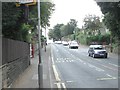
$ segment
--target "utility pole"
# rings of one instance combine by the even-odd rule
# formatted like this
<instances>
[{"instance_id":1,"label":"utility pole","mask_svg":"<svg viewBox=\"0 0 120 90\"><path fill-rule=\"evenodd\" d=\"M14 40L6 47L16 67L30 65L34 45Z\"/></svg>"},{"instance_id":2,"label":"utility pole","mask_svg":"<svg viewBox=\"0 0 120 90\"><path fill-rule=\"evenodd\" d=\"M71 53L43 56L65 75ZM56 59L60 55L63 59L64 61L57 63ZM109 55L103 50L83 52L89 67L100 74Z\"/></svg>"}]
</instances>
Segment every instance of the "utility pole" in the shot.
<instances>
[{"instance_id":1,"label":"utility pole","mask_svg":"<svg viewBox=\"0 0 120 90\"><path fill-rule=\"evenodd\" d=\"M46 33L46 25L45 28L45 37L46 39L44 40L45 48L45 53L46 51L46 40L47 40Z\"/></svg>"},{"instance_id":2,"label":"utility pole","mask_svg":"<svg viewBox=\"0 0 120 90\"><path fill-rule=\"evenodd\" d=\"M40 0L38 0L38 40L39 40L38 44L39 58L38 71L38 78L39 88L43 88L43 70L41 58L41 36L40 23Z\"/></svg>"}]
</instances>

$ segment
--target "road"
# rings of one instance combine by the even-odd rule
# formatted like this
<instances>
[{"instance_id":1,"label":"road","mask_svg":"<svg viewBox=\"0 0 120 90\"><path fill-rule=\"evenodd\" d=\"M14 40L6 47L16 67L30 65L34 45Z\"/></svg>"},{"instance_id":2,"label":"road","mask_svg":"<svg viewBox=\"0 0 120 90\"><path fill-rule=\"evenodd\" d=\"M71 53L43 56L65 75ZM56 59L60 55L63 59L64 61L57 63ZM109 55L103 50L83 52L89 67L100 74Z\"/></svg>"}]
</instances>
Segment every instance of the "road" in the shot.
<instances>
[{"instance_id":1,"label":"road","mask_svg":"<svg viewBox=\"0 0 120 90\"><path fill-rule=\"evenodd\" d=\"M52 58L53 70L55 74L56 79L58 83L56 83L58 87L69 88L118 88L118 60L117 56L113 55L113 56L109 54L107 59L103 58L95 58L89 57L87 52L88 50L88 48L86 47L81 47L81 46L77 49L69 49L68 46L64 46L61 44L51 44L51 54Z\"/></svg>"}]
</instances>

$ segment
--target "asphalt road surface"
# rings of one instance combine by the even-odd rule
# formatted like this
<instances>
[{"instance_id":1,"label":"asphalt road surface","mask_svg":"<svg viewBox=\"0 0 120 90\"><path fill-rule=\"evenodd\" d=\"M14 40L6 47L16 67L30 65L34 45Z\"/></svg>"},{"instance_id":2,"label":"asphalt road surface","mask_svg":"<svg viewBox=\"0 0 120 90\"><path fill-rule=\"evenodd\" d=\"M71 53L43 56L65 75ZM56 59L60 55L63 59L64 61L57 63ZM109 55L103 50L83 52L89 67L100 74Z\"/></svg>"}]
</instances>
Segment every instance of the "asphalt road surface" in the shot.
<instances>
[{"instance_id":1,"label":"asphalt road surface","mask_svg":"<svg viewBox=\"0 0 120 90\"><path fill-rule=\"evenodd\" d=\"M88 50L88 48L86 47L80 47L77 49L69 49L69 47L68 46L64 46L61 44L51 44L51 52L52 58L53 68L55 75L56 78L58 83L56 83L58 87L69 88L118 88L118 59L116 55L111 55L109 54L107 59L105 58L95 58L89 57L87 52Z\"/></svg>"}]
</instances>

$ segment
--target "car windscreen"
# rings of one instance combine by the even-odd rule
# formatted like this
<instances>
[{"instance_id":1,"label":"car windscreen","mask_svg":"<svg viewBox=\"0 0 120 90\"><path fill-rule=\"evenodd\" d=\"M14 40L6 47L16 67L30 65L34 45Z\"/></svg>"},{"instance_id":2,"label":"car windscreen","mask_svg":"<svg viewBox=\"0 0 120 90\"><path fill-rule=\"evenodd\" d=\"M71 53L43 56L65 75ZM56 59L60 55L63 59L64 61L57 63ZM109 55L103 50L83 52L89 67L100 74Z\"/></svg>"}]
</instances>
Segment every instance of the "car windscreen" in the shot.
<instances>
[{"instance_id":1,"label":"car windscreen","mask_svg":"<svg viewBox=\"0 0 120 90\"><path fill-rule=\"evenodd\" d=\"M104 48L102 47L96 47L93 49L98 50L102 50Z\"/></svg>"}]
</instances>

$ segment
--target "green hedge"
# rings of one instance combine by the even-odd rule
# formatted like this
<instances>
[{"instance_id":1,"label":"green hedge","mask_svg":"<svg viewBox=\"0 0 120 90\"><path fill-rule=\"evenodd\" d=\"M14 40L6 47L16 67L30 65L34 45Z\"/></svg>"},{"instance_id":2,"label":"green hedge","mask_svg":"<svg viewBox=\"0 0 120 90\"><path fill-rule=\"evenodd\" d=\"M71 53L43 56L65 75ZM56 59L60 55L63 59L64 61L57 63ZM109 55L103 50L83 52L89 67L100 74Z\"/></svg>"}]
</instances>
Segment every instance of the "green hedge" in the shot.
<instances>
[{"instance_id":1,"label":"green hedge","mask_svg":"<svg viewBox=\"0 0 120 90\"><path fill-rule=\"evenodd\" d=\"M92 43L92 42L96 42L100 44L106 43L107 44L111 43L110 42L110 34L107 34L103 35L99 35L87 37L86 41L87 39L87 43L88 45Z\"/></svg>"}]
</instances>

